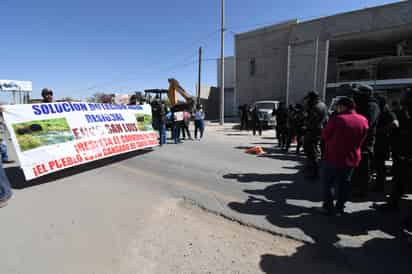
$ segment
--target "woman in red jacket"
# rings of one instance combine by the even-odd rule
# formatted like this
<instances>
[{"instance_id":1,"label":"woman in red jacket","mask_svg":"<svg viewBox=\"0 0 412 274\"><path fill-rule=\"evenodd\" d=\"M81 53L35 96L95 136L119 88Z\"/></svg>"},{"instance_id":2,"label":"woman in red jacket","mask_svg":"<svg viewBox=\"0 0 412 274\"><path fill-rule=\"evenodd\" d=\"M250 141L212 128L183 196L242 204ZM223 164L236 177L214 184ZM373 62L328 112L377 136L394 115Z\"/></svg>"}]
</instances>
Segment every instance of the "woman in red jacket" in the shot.
<instances>
[{"instance_id":1,"label":"woman in red jacket","mask_svg":"<svg viewBox=\"0 0 412 274\"><path fill-rule=\"evenodd\" d=\"M356 113L354 101L350 98L346 97L341 97L337 103L337 114L331 118L321 134L325 145L325 152L321 175L321 179L324 189L324 193L323 208L328 215L339 214L343 214L345 205L348 199L351 189L350 184L352 175L355 168L359 165L361 158L361 147L367 135L368 127L368 122L366 118ZM335 205L333 200L337 200Z\"/></svg>"}]
</instances>

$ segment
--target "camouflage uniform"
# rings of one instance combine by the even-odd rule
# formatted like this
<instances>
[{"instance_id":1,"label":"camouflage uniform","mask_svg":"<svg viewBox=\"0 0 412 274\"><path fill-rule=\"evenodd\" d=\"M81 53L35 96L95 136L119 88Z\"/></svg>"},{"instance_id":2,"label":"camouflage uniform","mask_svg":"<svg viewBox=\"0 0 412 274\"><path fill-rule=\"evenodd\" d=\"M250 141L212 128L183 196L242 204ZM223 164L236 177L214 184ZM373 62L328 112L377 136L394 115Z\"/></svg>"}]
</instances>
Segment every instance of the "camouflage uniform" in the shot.
<instances>
[{"instance_id":1,"label":"camouflage uniform","mask_svg":"<svg viewBox=\"0 0 412 274\"><path fill-rule=\"evenodd\" d=\"M307 102L307 112L305 122L304 149L306 155L305 172L305 177L311 179L316 179L319 175L319 164L321 157L321 133L327 121L328 114L326 105L321 101L318 94L314 92L310 92L306 98Z\"/></svg>"}]
</instances>

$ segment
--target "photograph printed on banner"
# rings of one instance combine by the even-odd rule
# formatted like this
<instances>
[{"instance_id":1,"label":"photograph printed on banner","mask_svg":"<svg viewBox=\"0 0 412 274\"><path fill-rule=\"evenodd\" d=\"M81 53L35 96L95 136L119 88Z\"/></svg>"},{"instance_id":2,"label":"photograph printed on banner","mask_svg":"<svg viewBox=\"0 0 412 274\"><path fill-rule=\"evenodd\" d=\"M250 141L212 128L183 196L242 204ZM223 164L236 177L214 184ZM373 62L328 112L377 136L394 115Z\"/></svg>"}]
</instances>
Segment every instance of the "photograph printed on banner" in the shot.
<instances>
[{"instance_id":1,"label":"photograph printed on banner","mask_svg":"<svg viewBox=\"0 0 412 274\"><path fill-rule=\"evenodd\" d=\"M75 139L67 122L66 118L57 118L55 119L39 120L20 123L14 124L12 126L16 136L21 151L26 151L45 146L58 144L72 141Z\"/></svg>"},{"instance_id":2,"label":"photograph printed on banner","mask_svg":"<svg viewBox=\"0 0 412 274\"><path fill-rule=\"evenodd\" d=\"M153 130L152 121L152 116L150 115L138 113L135 114L135 115L139 131L149 131Z\"/></svg>"}]
</instances>

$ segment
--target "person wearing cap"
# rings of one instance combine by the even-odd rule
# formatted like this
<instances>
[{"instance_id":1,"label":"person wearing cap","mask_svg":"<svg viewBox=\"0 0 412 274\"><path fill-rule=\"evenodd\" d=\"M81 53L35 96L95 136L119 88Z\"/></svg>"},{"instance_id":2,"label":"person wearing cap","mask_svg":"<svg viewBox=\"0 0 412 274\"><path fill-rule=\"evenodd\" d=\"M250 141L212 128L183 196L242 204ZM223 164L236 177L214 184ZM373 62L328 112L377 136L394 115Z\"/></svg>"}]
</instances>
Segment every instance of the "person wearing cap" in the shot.
<instances>
[{"instance_id":1,"label":"person wearing cap","mask_svg":"<svg viewBox=\"0 0 412 274\"><path fill-rule=\"evenodd\" d=\"M52 90L47 88L43 88L41 94L42 98L43 98L42 102L45 103L49 103L53 102L53 92Z\"/></svg>"},{"instance_id":2,"label":"person wearing cap","mask_svg":"<svg viewBox=\"0 0 412 274\"><path fill-rule=\"evenodd\" d=\"M356 113L354 101L348 97L341 97L337 103L337 114L330 119L326 126L322 131L322 137L325 147L324 159L322 163L321 174L321 181L324 189L323 194L323 209L327 215L344 214L345 203L348 201L351 189L351 178L355 168L357 168L361 160L361 147L367 136L368 128L368 122L366 118Z\"/></svg>"},{"instance_id":3,"label":"person wearing cap","mask_svg":"<svg viewBox=\"0 0 412 274\"><path fill-rule=\"evenodd\" d=\"M304 151L306 155L306 161L304 170L304 174L307 179L313 180L318 178L319 174L319 163L321 156L321 134L322 130L326 124L328 117L328 112L327 107L324 102L320 99L319 93L312 91L305 97L306 109L305 129L304 144Z\"/></svg>"}]
</instances>

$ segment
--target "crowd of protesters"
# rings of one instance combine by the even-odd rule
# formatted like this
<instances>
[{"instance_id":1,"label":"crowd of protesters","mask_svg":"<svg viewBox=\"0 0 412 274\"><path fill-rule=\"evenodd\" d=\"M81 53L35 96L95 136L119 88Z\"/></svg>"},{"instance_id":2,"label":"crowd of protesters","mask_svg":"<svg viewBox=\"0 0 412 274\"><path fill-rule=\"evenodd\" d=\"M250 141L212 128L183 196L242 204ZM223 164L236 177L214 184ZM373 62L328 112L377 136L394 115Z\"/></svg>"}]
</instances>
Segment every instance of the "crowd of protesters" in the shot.
<instances>
[{"instance_id":1,"label":"crowd of protesters","mask_svg":"<svg viewBox=\"0 0 412 274\"><path fill-rule=\"evenodd\" d=\"M379 210L398 210L400 202L407 191L412 180L412 147L410 143L412 139L412 92L409 88L404 91L399 99L394 101L389 105L385 97L373 92L373 88L363 85L350 85L345 92L352 95L337 97L331 109L327 106L316 92L309 92L305 98L303 104L299 104L288 106L281 102L273 111L276 121L276 136L279 148L286 153L290 150L292 143L296 143L296 153L299 154L302 146L305 154L304 171L304 177L310 181L320 179L323 187L323 204L322 211L327 215L341 215L345 213L345 205L351 198L366 199L370 192L382 193L387 201L385 205L375 206ZM256 107L252 110L248 105L240 107L241 130L252 129L255 136L257 129L261 129L261 121L259 121L259 111ZM404 222L404 231L410 235L412 227L412 216ZM387 166L389 159L393 164Z\"/></svg>"},{"instance_id":2,"label":"crowd of protesters","mask_svg":"<svg viewBox=\"0 0 412 274\"><path fill-rule=\"evenodd\" d=\"M205 128L204 117L204 111L202 105L198 105L193 109L187 107L185 108L176 108L169 106L166 101L162 100L157 96L148 99L134 95L129 97L129 105L144 104L150 104L152 111L152 124L154 130L158 131L159 139L159 145L162 146L166 144L168 139L167 132L170 131L170 140L175 144L181 144L183 139L192 141L196 140L200 141L203 137ZM99 101L102 103L111 104L113 103L113 96L109 95L102 95ZM194 129L192 133L192 126L191 128L192 120L194 123Z\"/></svg>"},{"instance_id":3,"label":"crowd of protesters","mask_svg":"<svg viewBox=\"0 0 412 274\"><path fill-rule=\"evenodd\" d=\"M191 141L198 140L200 141L203 137L205 128L204 117L204 113L202 105L197 105L193 110L189 108L180 108L168 107L165 102L156 97L151 103L153 123L153 128L159 132L159 144L162 146L167 143L167 131L170 130L170 138L174 144L181 144L183 139ZM194 122L194 133L192 130L192 122Z\"/></svg>"}]
</instances>

